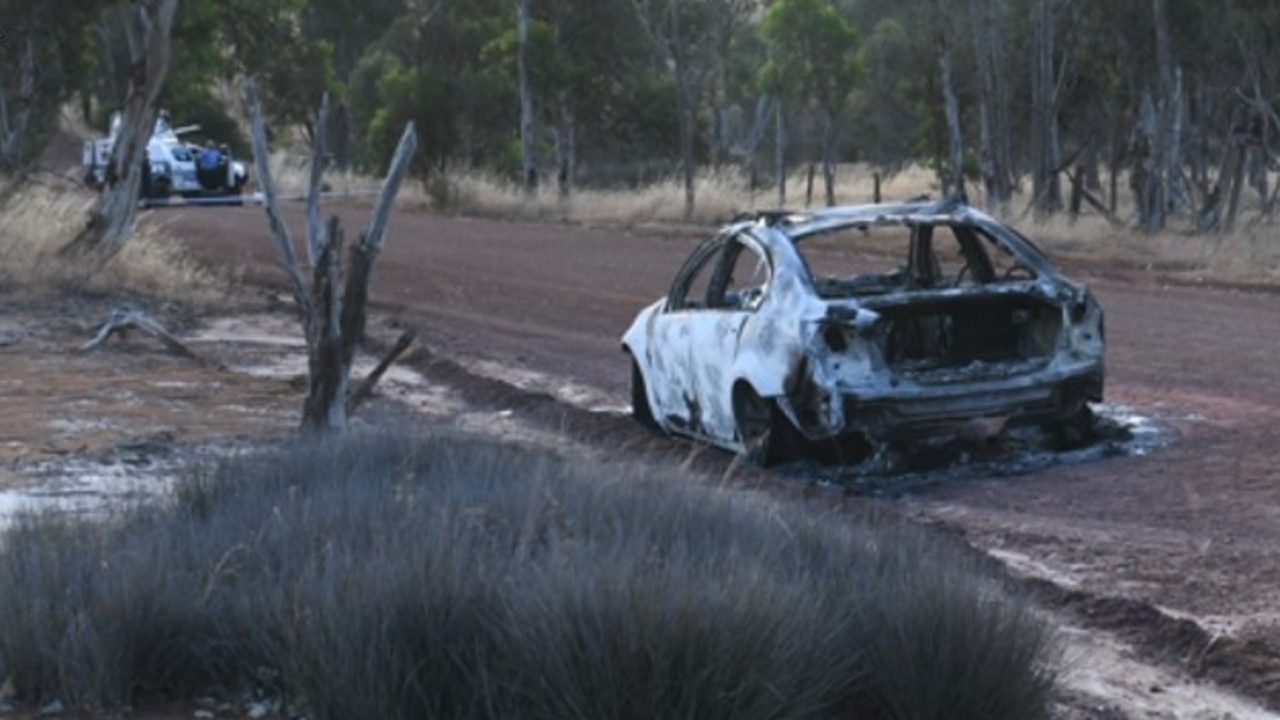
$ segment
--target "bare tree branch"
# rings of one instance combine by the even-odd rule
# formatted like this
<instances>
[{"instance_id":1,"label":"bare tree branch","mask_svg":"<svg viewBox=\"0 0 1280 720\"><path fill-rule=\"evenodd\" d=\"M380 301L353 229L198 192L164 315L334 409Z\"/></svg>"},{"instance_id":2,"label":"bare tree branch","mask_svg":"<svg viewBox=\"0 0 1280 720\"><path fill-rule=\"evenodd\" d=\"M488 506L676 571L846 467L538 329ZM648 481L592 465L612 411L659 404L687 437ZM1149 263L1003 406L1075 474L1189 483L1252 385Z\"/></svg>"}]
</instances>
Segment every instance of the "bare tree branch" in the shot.
<instances>
[{"instance_id":1,"label":"bare tree branch","mask_svg":"<svg viewBox=\"0 0 1280 720\"><path fill-rule=\"evenodd\" d=\"M341 322L344 341L343 360L349 366L354 356L355 349L363 339L365 326L365 311L371 280L373 264L384 243L385 230L395 195L406 171L417 141L415 128L412 123L407 123L384 184L378 205L375 209L369 227L352 248L350 266L347 276Z\"/></svg>"},{"instance_id":2,"label":"bare tree branch","mask_svg":"<svg viewBox=\"0 0 1280 720\"><path fill-rule=\"evenodd\" d=\"M320 209L320 201L321 183L325 165L326 130L330 112L330 99L327 91L323 96L320 108L318 112L312 137L312 154L307 196L308 262L313 268L321 248L327 240L321 220Z\"/></svg>"},{"instance_id":3,"label":"bare tree branch","mask_svg":"<svg viewBox=\"0 0 1280 720\"><path fill-rule=\"evenodd\" d=\"M307 287L300 272L291 235L279 211L275 187L271 173L265 127L262 119L255 80L251 78L246 81L244 92L251 116L252 144L256 171L271 229L279 254L280 263L290 278L294 297L309 343L311 343L310 321L312 308Z\"/></svg>"},{"instance_id":4,"label":"bare tree branch","mask_svg":"<svg viewBox=\"0 0 1280 720\"><path fill-rule=\"evenodd\" d=\"M346 411L348 415L353 414L361 404L371 396L373 389L388 369L412 344L417 336L411 331L406 331L398 338L396 342L383 358L364 380L351 392L347 400Z\"/></svg>"},{"instance_id":5,"label":"bare tree branch","mask_svg":"<svg viewBox=\"0 0 1280 720\"><path fill-rule=\"evenodd\" d=\"M384 241L385 231L396 195L408 170L410 160L417 146L417 135L414 123L409 121L403 131L380 192L379 198L360 244L367 249L371 256L376 256L381 249Z\"/></svg>"}]
</instances>

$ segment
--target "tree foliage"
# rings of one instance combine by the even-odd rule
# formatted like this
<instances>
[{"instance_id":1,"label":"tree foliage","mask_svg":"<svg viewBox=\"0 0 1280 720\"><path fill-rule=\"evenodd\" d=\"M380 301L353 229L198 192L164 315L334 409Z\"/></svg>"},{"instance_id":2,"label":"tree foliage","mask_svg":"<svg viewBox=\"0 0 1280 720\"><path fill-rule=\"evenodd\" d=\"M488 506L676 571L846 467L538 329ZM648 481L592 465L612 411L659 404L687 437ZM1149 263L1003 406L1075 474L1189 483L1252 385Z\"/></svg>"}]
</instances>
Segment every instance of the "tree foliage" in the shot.
<instances>
[{"instance_id":1,"label":"tree foliage","mask_svg":"<svg viewBox=\"0 0 1280 720\"><path fill-rule=\"evenodd\" d=\"M1115 208L1117 195L1140 190L1114 180L1160 172L1160 200L1143 212L1195 214L1204 228L1229 225L1230 204L1274 208L1277 194L1265 171L1280 158L1274 149L1280 128L1280 5L1235 1L1217 6L1186 0L1120 3L1103 0L551 0L530 0L528 63L537 132L530 146L540 167L556 167L583 183L638 182L694 164L767 166L779 144L801 149L805 160L868 160L889 169L916 162L943 168L950 148L938 59L940 38L946 45L963 146L976 149L988 192L1004 196L1011 185L1026 192L1030 174L1073 179L1097 201ZM510 0L182 0L174 32L175 56L162 101L179 123L199 123L211 133L239 143L244 113L227 90L239 76L256 75L274 126L310 129L310 110L325 91L335 100L328 136L336 162L374 171L388 159L395 128L413 118L423 135L414 171L422 175L464 165L517 174L521 100L516 73L517 11ZM125 0L0 0L0 129L11 131L26 116L20 152L0 156L9 172L36 155L69 100L98 127L123 102L128 85L125 38L117 16ZM32 47L35 91L24 95L21 72L27 48ZM1045 155L1044 138L1055 136L1061 151ZM775 112L768 98L782 99L785 112ZM1052 27L1037 20L1052 12Z\"/></svg>"}]
</instances>

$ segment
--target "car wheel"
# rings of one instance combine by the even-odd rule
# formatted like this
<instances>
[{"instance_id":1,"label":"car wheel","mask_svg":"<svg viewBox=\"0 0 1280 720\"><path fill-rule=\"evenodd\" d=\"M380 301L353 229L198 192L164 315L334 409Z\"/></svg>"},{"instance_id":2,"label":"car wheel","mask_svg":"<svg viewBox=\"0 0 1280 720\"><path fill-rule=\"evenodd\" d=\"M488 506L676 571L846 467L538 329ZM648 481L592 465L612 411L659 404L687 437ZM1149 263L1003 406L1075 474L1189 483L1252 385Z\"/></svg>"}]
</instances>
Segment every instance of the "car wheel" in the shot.
<instances>
[{"instance_id":1,"label":"car wheel","mask_svg":"<svg viewBox=\"0 0 1280 720\"><path fill-rule=\"evenodd\" d=\"M152 179L147 195L147 199L156 200L167 200L172 193L172 186L170 181L166 176Z\"/></svg>"},{"instance_id":2,"label":"car wheel","mask_svg":"<svg viewBox=\"0 0 1280 720\"><path fill-rule=\"evenodd\" d=\"M796 434L789 421L772 401L761 398L750 386L742 385L735 393L733 405L738 436L743 446L741 453L749 462L761 467L768 467L790 459L795 449Z\"/></svg>"},{"instance_id":3,"label":"car wheel","mask_svg":"<svg viewBox=\"0 0 1280 720\"><path fill-rule=\"evenodd\" d=\"M631 395L632 415L638 422L649 429L658 430L659 427L654 417L648 398L645 380L636 360L633 358L631 362Z\"/></svg>"}]
</instances>

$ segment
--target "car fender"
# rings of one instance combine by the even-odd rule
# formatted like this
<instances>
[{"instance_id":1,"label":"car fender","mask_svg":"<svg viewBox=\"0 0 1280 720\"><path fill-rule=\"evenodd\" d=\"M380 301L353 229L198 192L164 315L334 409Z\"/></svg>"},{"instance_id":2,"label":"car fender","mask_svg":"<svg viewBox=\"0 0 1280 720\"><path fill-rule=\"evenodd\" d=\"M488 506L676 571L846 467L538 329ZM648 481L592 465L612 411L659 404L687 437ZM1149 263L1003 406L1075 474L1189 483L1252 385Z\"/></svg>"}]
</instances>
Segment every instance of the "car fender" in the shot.
<instances>
[{"instance_id":1,"label":"car fender","mask_svg":"<svg viewBox=\"0 0 1280 720\"><path fill-rule=\"evenodd\" d=\"M665 302L665 298L654 302L640 311L621 339L621 349L630 355L639 368L645 383L645 390L656 422L666 430L665 409L654 391L653 380L654 376L650 354L652 326L656 314L660 312Z\"/></svg>"},{"instance_id":2,"label":"car fender","mask_svg":"<svg viewBox=\"0 0 1280 720\"><path fill-rule=\"evenodd\" d=\"M761 307L742 327L731 373L734 382L746 380L760 396L766 398L778 398L790 392L790 378L807 359L810 349L802 331L805 326L824 317L827 307L825 303L812 298L796 285L794 275L782 275L771 289L768 299Z\"/></svg>"}]
</instances>

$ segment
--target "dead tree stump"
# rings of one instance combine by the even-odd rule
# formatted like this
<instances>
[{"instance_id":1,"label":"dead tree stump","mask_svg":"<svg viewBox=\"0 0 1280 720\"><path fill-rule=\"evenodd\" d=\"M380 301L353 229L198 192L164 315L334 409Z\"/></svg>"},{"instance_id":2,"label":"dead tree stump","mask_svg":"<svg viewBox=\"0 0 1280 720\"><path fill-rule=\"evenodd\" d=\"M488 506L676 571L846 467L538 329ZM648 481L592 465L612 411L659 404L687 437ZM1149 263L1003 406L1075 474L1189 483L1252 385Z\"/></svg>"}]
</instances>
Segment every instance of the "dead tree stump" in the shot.
<instances>
[{"instance_id":1,"label":"dead tree stump","mask_svg":"<svg viewBox=\"0 0 1280 720\"><path fill-rule=\"evenodd\" d=\"M324 134L329 108L327 95L318 113L312 145L312 168L307 197L307 252L312 265L310 284L303 277L288 229L280 213L269 165L269 152L254 81L247 82L245 92L252 119L252 140L257 172L280 261L290 279L308 350L308 393L304 405L301 429L310 432L343 431L349 415L370 392L387 367L409 346L397 344L353 395L350 391L350 375L356 351L364 336L369 288L374 263L383 246L390 212L418 141L413 123L406 124L368 225L350 249L349 266L344 273L342 265L343 232L336 217L331 218L326 227L320 224L319 198L324 158Z\"/></svg>"}]
</instances>

